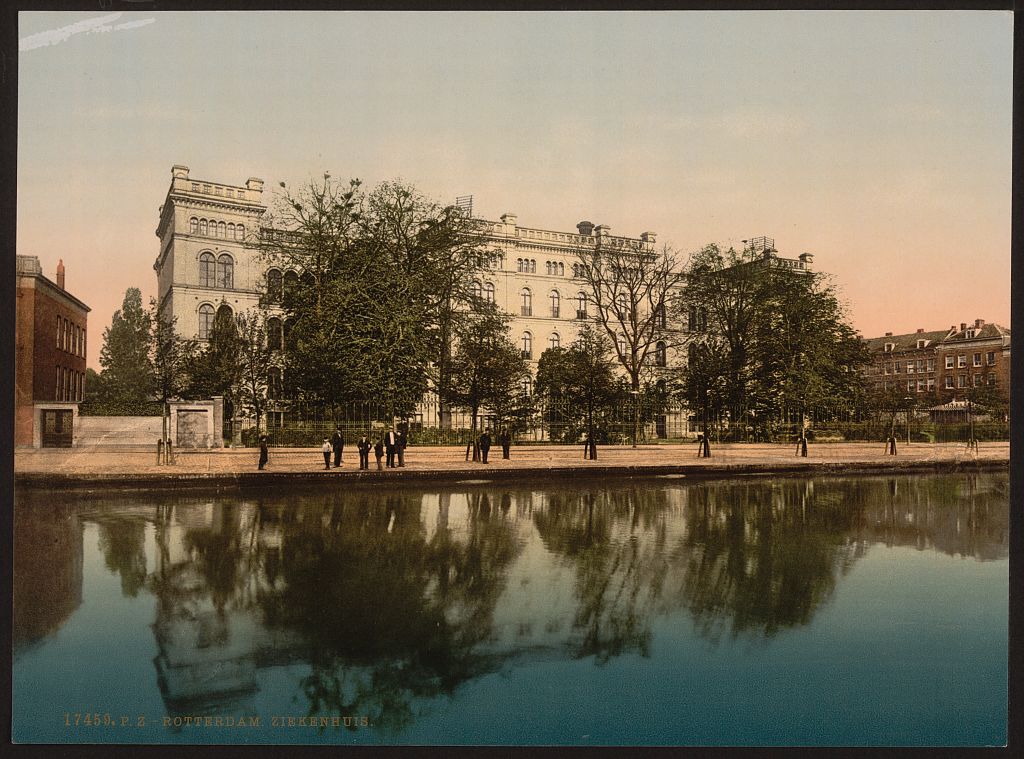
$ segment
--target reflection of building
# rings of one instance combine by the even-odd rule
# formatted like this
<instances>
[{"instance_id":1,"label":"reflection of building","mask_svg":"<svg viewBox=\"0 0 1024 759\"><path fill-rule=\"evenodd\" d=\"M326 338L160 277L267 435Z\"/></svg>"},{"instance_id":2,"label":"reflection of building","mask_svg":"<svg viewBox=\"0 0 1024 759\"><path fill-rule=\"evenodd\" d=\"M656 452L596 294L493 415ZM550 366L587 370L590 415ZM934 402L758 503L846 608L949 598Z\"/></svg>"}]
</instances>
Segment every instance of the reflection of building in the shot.
<instances>
[{"instance_id":1,"label":"reflection of building","mask_svg":"<svg viewBox=\"0 0 1024 759\"><path fill-rule=\"evenodd\" d=\"M20 498L14 517L13 595L12 635L14 648L40 639L56 631L81 604L83 577L83 527L78 515L71 509L35 503L29 498Z\"/></svg>"},{"instance_id":2,"label":"reflection of building","mask_svg":"<svg viewBox=\"0 0 1024 759\"><path fill-rule=\"evenodd\" d=\"M896 335L890 333L864 341L871 354L871 362L864 370L867 381L878 390L912 394L935 393L944 398L963 397L969 389L992 385L1004 393L1008 392L1010 377L1010 330L978 318L973 324L962 323L947 330L927 332L922 329L910 334Z\"/></svg>"},{"instance_id":3,"label":"reflection of building","mask_svg":"<svg viewBox=\"0 0 1024 759\"><path fill-rule=\"evenodd\" d=\"M43 276L38 257L17 255L15 445L72 446L74 439L74 425L78 404L83 399L86 365L86 339L88 306L65 290L65 272L62 260L57 264L56 283Z\"/></svg>"}]
</instances>

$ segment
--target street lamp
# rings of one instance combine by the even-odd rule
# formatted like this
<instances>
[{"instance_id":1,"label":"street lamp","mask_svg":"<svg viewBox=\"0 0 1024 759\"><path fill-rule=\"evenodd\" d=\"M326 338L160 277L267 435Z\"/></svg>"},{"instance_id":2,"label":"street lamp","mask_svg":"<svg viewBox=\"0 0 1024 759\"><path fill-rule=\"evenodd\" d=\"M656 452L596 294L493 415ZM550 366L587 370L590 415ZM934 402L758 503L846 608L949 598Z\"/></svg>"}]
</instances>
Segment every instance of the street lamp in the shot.
<instances>
[{"instance_id":1,"label":"street lamp","mask_svg":"<svg viewBox=\"0 0 1024 759\"><path fill-rule=\"evenodd\" d=\"M907 445L909 446L911 442L910 431L910 421L911 405L913 400L910 396L903 398L906 403L906 415L907 437Z\"/></svg>"}]
</instances>

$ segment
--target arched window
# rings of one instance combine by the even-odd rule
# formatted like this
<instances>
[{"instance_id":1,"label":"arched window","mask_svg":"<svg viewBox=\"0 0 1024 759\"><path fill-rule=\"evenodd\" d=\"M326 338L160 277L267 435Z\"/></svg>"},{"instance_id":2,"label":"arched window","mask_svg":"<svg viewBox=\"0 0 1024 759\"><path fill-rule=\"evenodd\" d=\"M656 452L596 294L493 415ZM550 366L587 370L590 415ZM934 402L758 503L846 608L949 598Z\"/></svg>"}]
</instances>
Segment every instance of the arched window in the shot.
<instances>
[{"instance_id":1,"label":"arched window","mask_svg":"<svg viewBox=\"0 0 1024 759\"><path fill-rule=\"evenodd\" d=\"M536 273L536 260L531 259L529 263L530 263L530 273Z\"/></svg>"},{"instance_id":2,"label":"arched window","mask_svg":"<svg viewBox=\"0 0 1024 759\"><path fill-rule=\"evenodd\" d=\"M521 386L522 394L528 396L532 395L532 387L533 389L532 378L528 375L522 379Z\"/></svg>"},{"instance_id":3,"label":"arched window","mask_svg":"<svg viewBox=\"0 0 1024 759\"><path fill-rule=\"evenodd\" d=\"M283 345L285 348L292 347L291 338L291 334L294 327L295 319L293 318L287 318L283 325Z\"/></svg>"},{"instance_id":4,"label":"arched window","mask_svg":"<svg viewBox=\"0 0 1024 759\"><path fill-rule=\"evenodd\" d=\"M218 236L222 238L226 237L226 226L225 222L221 221L218 224Z\"/></svg>"},{"instance_id":5,"label":"arched window","mask_svg":"<svg viewBox=\"0 0 1024 759\"><path fill-rule=\"evenodd\" d=\"M616 342L619 353L626 356L628 352L626 339L624 335L618 334L616 337Z\"/></svg>"},{"instance_id":6,"label":"arched window","mask_svg":"<svg viewBox=\"0 0 1024 759\"><path fill-rule=\"evenodd\" d=\"M283 295L286 300L294 296L298 290L299 278L297 273L293 270L288 270L283 277Z\"/></svg>"},{"instance_id":7,"label":"arched window","mask_svg":"<svg viewBox=\"0 0 1024 759\"><path fill-rule=\"evenodd\" d=\"M504 257L502 253L498 253L495 258L496 264L496 269L502 270L504 265Z\"/></svg>"},{"instance_id":8,"label":"arched window","mask_svg":"<svg viewBox=\"0 0 1024 759\"><path fill-rule=\"evenodd\" d=\"M233 259L228 253L222 253L217 260L217 286L223 289L233 289Z\"/></svg>"},{"instance_id":9,"label":"arched window","mask_svg":"<svg viewBox=\"0 0 1024 759\"><path fill-rule=\"evenodd\" d=\"M199 219L199 234L204 236L208 234L208 227L206 219Z\"/></svg>"},{"instance_id":10,"label":"arched window","mask_svg":"<svg viewBox=\"0 0 1024 759\"><path fill-rule=\"evenodd\" d=\"M273 317L268 319L266 324L268 348L271 350L279 350L283 347L282 328L282 323L280 319Z\"/></svg>"},{"instance_id":11,"label":"arched window","mask_svg":"<svg viewBox=\"0 0 1024 759\"><path fill-rule=\"evenodd\" d=\"M518 258L517 261L517 272L523 272L524 270L524 261L522 258Z\"/></svg>"},{"instance_id":12,"label":"arched window","mask_svg":"<svg viewBox=\"0 0 1024 759\"><path fill-rule=\"evenodd\" d=\"M550 261L546 261L545 264L545 273L548 275L552 275L552 264Z\"/></svg>"},{"instance_id":13,"label":"arched window","mask_svg":"<svg viewBox=\"0 0 1024 759\"><path fill-rule=\"evenodd\" d=\"M234 223L229 223L227 226L227 239L235 239L235 227Z\"/></svg>"},{"instance_id":14,"label":"arched window","mask_svg":"<svg viewBox=\"0 0 1024 759\"><path fill-rule=\"evenodd\" d=\"M283 287L282 272L275 267L267 271L267 298L270 303L280 303L282 299L283 293L282 289Z\"/></svg>"},{"instance_id":15,"label":"arched window","mask_svg":"<svg viewBox=\"0 0 1024 759\"><path fill-rule=\"evenodd\" d=\"M283 389L282 382L282 373L280 368L276 367L271 367L268 372L268 396L271 400L281 398Z\"/></svg>"},{"instance_id":16,"label":"arched window","mask_svg":"<svg viewBox=\"0 0 1024 759\"><path fill-rule=\"evenodd\" d=\"M661 341L657 341L655 349L655 360L656 366L661 367L667 366L667 351L665 342Z\"/></svg>"},{"instance_id":17,"label":"arched window","mask_svg":"<svg viewBox=\"0 0 1024 759\"><path fill-rule=\"evenodd\" d=\"M215 262L215 258L213 254L209 252L202 252L199 258L199 278L201 286L211 287L215 286L216 281Z\"/></svg>"},{"instance_id":18,"label":"arched window","mask_svg":"<svg viewBox=\"0 0 1024 759\"><path fill-rule=\"evenodd\" d=\"M230 306L223 302L217 309L216 314L216 318L223 319L231 319L233 312Z\"/></svg>"},{"instance_id":19,"label":"arched window","mask_svg":"<svg viewBox=\"0 0 1024 759\"><path fill-rule=\"evenodd\" d=\"M195 234L198 232L199 226L197 217L191 217L189 221L189 231L191 234Z\"/></svg>"},{"instance_id":20,"label":"arched window","mask_svg":"<svg viewBox=\"0 0 1024 759\"><path fill-rule=\"evenodd\" d=\"M521 290L521 316L532 316L532 294L528 287Z\"/></svg>"},{"instance_id":21,"label":"arched window","mask_svg":"<svg viewBox=\"0 0 1024 759\"><path fill-rule=\"evenodd\" d=\"M550 298L551 314L552 318L559 318L560 314L560 295L557 290L552 290L549 297Z\"/></svg>"},{"instance_id":22,"label":"arched window","mask_svg":"<svg viewBox=\"0 0 1024 759\"><path fill-rule=\"evenodd\" d=\"M302 287L311 292L315 287L315 279L311 272L305 270L299 278Z\"/></svg>"},{"instance_id":23,"label":"arched window","mask_svg":"<svg viewBox=\"0 0 1024 759\"><path fill-rule=\"evenodd\" d=\"M244 225L240 224L236 226L236 239L240 240L244 240Z\"/></svg>"},{"instance_id":24,"label":"arched window","mask_svg":"<svg viewBox=\"0 0 1024 759\"><path fill-rule=\"evenodd\" d=\"M560 262L556 265L558 270L557 272L558 276L564 276L564 263Z\"/></svg>"},{"instance_id":25,"label":"arched window","mask_svg":"<svg viewBox=\"0 0 1024 759\"><path fill-rule=\"evenodd\" d=\"M528 331L524 331L521 338L522 356L525 359L532 359L532 334Z\"/></svg>"},{"instance_id":26,"label":"arched window","mask_svg":"<svg viewBox=\"0 0 1024 759\"><path fill-rule=\"evenodd\" d=\"M583 292L578 292L577 297L577 310L576 319L587 319L587 304L588 300L587 295Z\"/></svg>"},{"instance_id":27,"label":"arched window","mask_svg":"<svg viewBox=\"0 0 1024 759\"><path fill-rule=\"evenodd\" d=\"M482 286L480 281L474 280L471 286L471 294L473 298L480 299L483 297L483 291Z\"/></svg>"},{"instance_id":28,"label":"arched window","mask_svg":"<svg viewBox=\"0 0 1024 759\"><path fill-rule=\"evenodd\" d=\"M488 282L484 284L484 298L487 302L492 304L495 303L495 288L494 283Z\"/></svg>"},{"instance_id":29,"label":"arched window","mask_svg":"<svg viewBox=\"0 0 1024 759\"><path fill-rule=\"evenodd\" d=\"M213 306L207 303L201 304L198 311L199 319L199 326L198 335L199 339L204 340L209 339L210 334L215 316L215 311Z\"/></svg>"},{"instance_id":30,"label":"arched window","mask_svg":"<svg viewBox=\"0 0 1024 759\"><path fill-rule=\"evenodd\" d=\"M549 341L549 348L556 349L560 347L560 335L556 332L550 336Z\"/></svg>"},{"instance_id":31,"label":"arched window","mask_svg":"<svg viewBox=\"0 0 1024 759\"><path fill-rule=\"evenodd\" d=\"M656 320L659 327L663 328L667 328L667 313L665 304L663 302L657 306L656 313Z\"/></svg>"}]
</instances>

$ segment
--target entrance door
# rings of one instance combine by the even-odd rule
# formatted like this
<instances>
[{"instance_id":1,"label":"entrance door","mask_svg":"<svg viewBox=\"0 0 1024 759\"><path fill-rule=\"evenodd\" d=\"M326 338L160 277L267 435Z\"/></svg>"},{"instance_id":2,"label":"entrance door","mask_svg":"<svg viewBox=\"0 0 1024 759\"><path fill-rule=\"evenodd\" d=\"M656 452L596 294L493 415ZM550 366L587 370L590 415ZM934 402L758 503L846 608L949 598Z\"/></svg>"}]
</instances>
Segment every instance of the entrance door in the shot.
<instances>
[{"instance_id":1,"label":"entrance door","mask_svg":"<svg viewBox=\"0 0 1024 759\"><path fill-rule=\"evenodd\" d=\"M43 409L41 413L41 426L42 430L41 441L42 447L72 447L73 433L73 412L69 410L49 410Z\"/></svg>"}]
</instances>

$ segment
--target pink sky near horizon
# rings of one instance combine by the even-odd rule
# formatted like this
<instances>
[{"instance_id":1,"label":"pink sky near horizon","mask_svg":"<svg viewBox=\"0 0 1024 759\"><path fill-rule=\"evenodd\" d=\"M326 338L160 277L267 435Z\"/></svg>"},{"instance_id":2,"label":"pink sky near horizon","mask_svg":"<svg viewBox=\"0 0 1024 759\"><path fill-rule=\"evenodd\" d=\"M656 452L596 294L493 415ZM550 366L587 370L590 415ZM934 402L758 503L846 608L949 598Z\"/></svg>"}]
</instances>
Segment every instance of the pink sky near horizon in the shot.
<instances>
[{"instance_id":1,"label":"pink sky near horizon","mask_svg":"<svg viewBox=\"0 0 1024 759\"><path fill-rule=\"evenodd\" d=\"M250 176L295 183L328 170L336 177L358 176L368 184L400 177L440 200L473 193L476 213L491 218L512 210L523 226L571 231L581 219L610 225L614 234L635 235L648 230L684 253L711 242L739 245L744 238L768 234L784 257L814 252L816 268L831 274L849 308L852 324L865 336L940 329L979 318L1009 326L1012 48L1012 16L1006 12L919 12L515 14L124 13L95 31L53 33L104 14L22 13L19 66L18 254L38 255L49 278L63 257L69 291L90 305L88 365L97 369L102 334L129 286L155 296L156 224L174 163L188 164L194 177L241 185Z\"/></svg>"}]
</instances>

